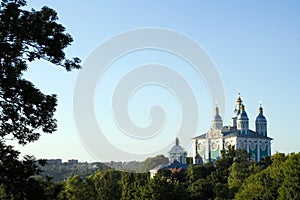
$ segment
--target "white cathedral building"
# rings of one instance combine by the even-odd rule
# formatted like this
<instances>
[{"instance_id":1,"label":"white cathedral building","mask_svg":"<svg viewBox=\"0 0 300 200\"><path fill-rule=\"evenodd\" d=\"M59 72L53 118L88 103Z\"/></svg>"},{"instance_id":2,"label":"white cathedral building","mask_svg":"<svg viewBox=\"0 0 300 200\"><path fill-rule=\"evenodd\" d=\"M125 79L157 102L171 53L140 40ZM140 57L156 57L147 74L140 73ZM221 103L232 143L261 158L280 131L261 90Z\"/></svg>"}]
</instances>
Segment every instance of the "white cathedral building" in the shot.
<instances>
[{"instance_id":1,"label":"white cathedral building","mask_svg":"<svg viewBox=\"0 0 300 200\"><path fill-rule=\"evenodd\" d=\"M249 119L247 114L242 100L239 95L237 101L237 105L235 109L229 126L223 126L223 122L222 118L219 114L219 108L217 105L215 108L215 112L211 124L210 130L206 133L196 137L192 139L193 160L194 164L198 164L219 159L221 156L221 151L228 149L228 146L233 146L239 149L244 149L252 155L252 160L259 161L263 158L271 155L271 140L273 139L267 136L267 121L263 113L263 109L260 104L258 115L255 122L255 131L249 129Z\"/></svg>"}]
</instances>

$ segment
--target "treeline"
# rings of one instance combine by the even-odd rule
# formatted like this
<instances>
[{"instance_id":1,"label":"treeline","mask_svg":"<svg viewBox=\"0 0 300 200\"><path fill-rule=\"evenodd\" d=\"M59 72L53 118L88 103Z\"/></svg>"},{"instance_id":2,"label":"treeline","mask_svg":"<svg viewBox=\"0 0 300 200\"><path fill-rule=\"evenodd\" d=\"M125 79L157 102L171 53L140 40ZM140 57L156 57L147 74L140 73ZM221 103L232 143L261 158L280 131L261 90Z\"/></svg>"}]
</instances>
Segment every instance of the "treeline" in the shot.
<instances>
[{"instance_id":1,"label":"treeline","mask_svg":"<svg viewBox=\"0 0 300 200\"><path fill-rule=\"evenodd\" d=\"M158 156L148 158L144 161L141 163L141 167L136 171L140 173L148 172L152 169L159 165L163 164L167 164L169 163L169 159L163 155L156 155Z\"/></svg>"},{"instance_id":2,"label":"treeline","mask_svg":"<svg viewBox=\"0 0 300 200\"><path fill-rule=\"evenodd\" d=\"M88 163L87 162L74 164L68 163L64 163L46 164L40 167L42 171L40 175L45 179L49 179L55 182L64 181L73 175L77 175L81 178L85 179L87 176L91 175L97 171L105 172L109 169L115 169L123 171L132 172L137 172L142 173L147 172L157 166L163 164L168 164L169 162L168 158L163 155L156 155L158 156L148 158L144 161L140 162L136 161L124 162L116 162L102 163L98 162Z\"/></svg>"},{"instance_id":3,"label":"treeline","mask_svg":"<svg viewBox=\"0 0 300 200\"><path fill-rule=\"evenodd\" d=\"M50 164L44 164L46 165L40 167L42 171L41 176L46 179L50 179L55 182L68 180L67 179L73 175L77 175L82 178L85 178L99 170L101 171L105 171L109 169L109 167L99 162L91 163L83 162L85 163L70 164L70 163Z\"/></svg>"},{"instance_id":4,"label":"treeline","mask_svg":"<svg viewBox=\"0 0 300 200\"><path fill-rule=\"evenodd\" d=\"M157 166L163 164L167 164L169 163L169 159L163 155L156 155L158 156L148 158L144 161L140 162L138 161L120 162L116 162L112 161L108 163L103 163L107 166L111 168L129 172L138 172L140 173L147 172Z\"/></svg>"},{"instance_id":5,"label":"treeline","mask_svg":"<svg viewBox=\"0 0 300 200\"><path fill-rule=\"evenodd\" d=\"M207 163L204 165L196 165L189 167L186 172L175 170L161 170L152 180L148 173L131 173L110 169L104 172L98 171L89 176L82 178L78 175L73 175L63 182L54 182L49 179L43 179L39 177L33 177L28 180L28 188L22 190L26 193L26 199L42 199L49 200L55 199L64 200L68 199L75 200L105 199L109 200L114 199L130 200L135 199L149 199L147 200L179 199L189 200L198 199L300 199L300 153L294 153L287 155L279 153L265 159L258 163L252 162L249 153L239 150L230 149L224 152L221 159L213 163ZM9 192L11 189L2 184L0 188L0 199L13 199L14 194Z\"/></svg>"}]
</instances>

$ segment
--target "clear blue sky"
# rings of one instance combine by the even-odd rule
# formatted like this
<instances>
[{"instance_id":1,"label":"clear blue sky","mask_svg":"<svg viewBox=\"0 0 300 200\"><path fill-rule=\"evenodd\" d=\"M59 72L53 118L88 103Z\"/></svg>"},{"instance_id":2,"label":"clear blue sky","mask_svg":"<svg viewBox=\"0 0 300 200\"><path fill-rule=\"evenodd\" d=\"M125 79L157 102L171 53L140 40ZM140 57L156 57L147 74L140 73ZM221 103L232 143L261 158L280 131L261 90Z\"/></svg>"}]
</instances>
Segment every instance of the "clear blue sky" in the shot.
<instances>
[{"instance_id":1,"label":"clear blue sky","mask_svg":"<svg viewBox=\"0 0 300 200\"><path fill-rule=\"evenodd\" d=\"M300 147L299 115L300 111L299 75L300 69L300 3L296 1L243 1L133 1L102 1L92 0L87 2L79 1L64 1L43 0L39 1L29 1L28 6L39 10L44 4L58 11L59 22L63 24L74 39L73 44L67 50L67 55L78 56L84 61L95 48L102 42L118 33L137 28L150 27L168 28L182 33L194 39L204 48L217 66L224 85L226 96L226 113L223 117L225 125L229 123L237 96L237 91L240 90L250 121L250 128L254 130L254 123L260 99L263 101L264 112L268 122L268 135L274 139L272 146L272 153L278 151L286 153L299 151ZM23 147L19 147L23 154L32 154L39 158L47 158L78 159L86 161L94 160L82 145L77 133L73 117L73 91L78 72L69 73L58 67L53 66L45 62L37 62L31 64L25 75L30 80L45 93L54 93L58 95L58 105L56 116L58 123L58 131L51 135L44 135L36 142ZM202 81L199 91L204 91L199 102L201 110L199 134L203 133L209 129L212 112L212 106L209 100L209 96ZM176 127L170 129L171 138L176 135ZM100 101L99 96L95 95L95 99ZM148 54L156 56L154 51ZM132 57L131 61L140 58Z\"/></svg>"}]
</instances>

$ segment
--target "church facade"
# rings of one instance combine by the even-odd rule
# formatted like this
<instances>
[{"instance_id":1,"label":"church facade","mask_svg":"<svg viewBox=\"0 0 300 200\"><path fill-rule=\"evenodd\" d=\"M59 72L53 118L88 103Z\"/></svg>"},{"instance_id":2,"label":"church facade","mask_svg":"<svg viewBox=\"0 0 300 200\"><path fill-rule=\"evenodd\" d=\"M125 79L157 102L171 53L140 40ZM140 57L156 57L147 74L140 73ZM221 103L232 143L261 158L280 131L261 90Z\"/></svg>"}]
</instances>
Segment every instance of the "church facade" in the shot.
<instances>
[{"instance_id":1,"label":"church facade","mask_svg":"<svg viewBox=\"0 0 300 200\"><path fill-rule=\"evenodd\" d=\"M239 95L235 109L232 117L229 126L223 126L223 122L222 118L219 114L219 108L220 107L216 106L213 118L211 124L210 130L206 133L193 138L192 140L193 160L194 164L200 164L203 162L207 162L219 159L221 156L221 151L228 149L229 146L233 146L237 149L244 149L251 154L253 161L259 161L263 158L271 155L271 142L272 138L268 137L267 130L267 121L263 113L263 109L260 104L258 115L255 121L255 131L249 129L249 119L245 109L245 105L244 105L240 95Z\"/></svg>"}]
</instances>

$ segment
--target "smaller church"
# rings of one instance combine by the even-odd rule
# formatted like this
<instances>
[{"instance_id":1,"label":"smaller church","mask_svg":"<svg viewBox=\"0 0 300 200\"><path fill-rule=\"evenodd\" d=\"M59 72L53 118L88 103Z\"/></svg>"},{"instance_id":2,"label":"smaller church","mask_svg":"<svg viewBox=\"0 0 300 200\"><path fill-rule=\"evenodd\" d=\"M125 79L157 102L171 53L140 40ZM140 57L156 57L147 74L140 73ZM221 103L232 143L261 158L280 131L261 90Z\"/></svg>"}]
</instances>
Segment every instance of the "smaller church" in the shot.
<instances>
[{"instance_id":1,"label":"smaller church","mask_svg":"<svg viewBox=\"0 0 300 200\"><path fill-rule=\"evenodd\" d=\"M209 131L206 133L196 137L192 139L193 160L194 164L199 164L219 159L221 156L221 151L228 149L229 145L239 149L244 149L251 154L254 161L259 161L263 158L271 155L271 142L272 138L268 137L267 130L267 121L263 113L263 109L261 103L258 111L258 115L255 121L255 130L249 130L249 119L245 109L245 106L239 94L236 103L237 103L229 126L223 126L223 122L222 118L219 113L219 108L217 105L215 108L214 114Z\"/></svg>"},{"instance_id":2,"label":"smaller church","mask_svg":"<svg viewBox=\"0 0 300 200\"><path fill-rule=\"evenodd\" d=\"M186 164L186 158L187 154L185 150L179 145L179 140L178 135L175 140L175 144L170 150L168 153L168 155L170 163L178 162L182 164Z\"/></svg>"},{"instance_id":3,"label":"smaller church","mask_svg":"<svg viewBox=\"0 0 300 200\"><path fill-rule=\"evenodd\" d=\"M187 154L185 150L180 146L178 137L176 137L175 141L175 145L172 147L168 153L169 160L169 164L163 164L158 166L151 170L150 171L150 177L153 178L158 171L159 170L169 170L173 172L183 172L187 170L189 166L190 165L186 163L186 158Z\"/></svg>"}]
</instances>

